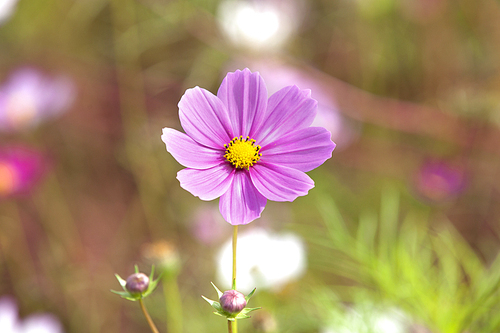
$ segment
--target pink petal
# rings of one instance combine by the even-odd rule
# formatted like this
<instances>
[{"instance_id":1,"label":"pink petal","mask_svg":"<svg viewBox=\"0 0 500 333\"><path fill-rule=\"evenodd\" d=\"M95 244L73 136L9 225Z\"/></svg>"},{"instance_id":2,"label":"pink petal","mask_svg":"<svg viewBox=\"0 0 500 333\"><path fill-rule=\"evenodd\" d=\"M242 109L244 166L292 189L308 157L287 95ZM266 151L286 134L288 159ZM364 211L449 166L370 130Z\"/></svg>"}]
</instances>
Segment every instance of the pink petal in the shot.
<instances>
[{"instance_id":1,"label":"pink petal","mask_svg":"<svg viewBox=\"0 0 500 333\"><path fill-rule=\"evenodd\" d=\"M218 91L217 95L226 107L230 116L234 136L252 136L257 125L261 122L266 110L268 97L265 84L259 73L252 73L247 68L242 71L237 71L233 73L228 73L221 85Z\"/></svg>"},{"instance_id":2,"label":"pink petal","mask_svg":"<svg viewBox=\"0 0 500 333\"><path fill-rule=\"evenodd\" d=\"M290 132L309 127L312 123L316 115L317 107L317 103L314 99L310 98L310 91L306 90L301 90L296 86L289 86L278 91L269 98L266 115L261 125L257 130L254 138L259 146L264 146L271 142L276 140Z\"/></svg>"},{"instance_id":3,"label":"pink petal","mask_svg":"<svg viewBox=\"0 0 500 333\"><path fill-rule=\"evenodd\" d=\"M303 196L307 194L310 189L314 187L314 181L307 175L301 171L283 166L266 163L258 163L249 169L251 179L257 190L269 200L278 201L293 201L299 196Z\"/></svg>"},{"instance_id":4,"label":"pink petal","mask_svg":"<svg viewBox=\"0 0 500 333\"><path fill-rule=\"evenodd\" d=\"M232 133L229 117L225 106L219 99L207 90L196 87L186 91L179 103L179 116L181 124L187 135L200 144L211 148L220 149L234 137Z\"/></svg>"},{"instance_id":5,"label":"pink petal","mask_svg":"<svg viewBox=\"0 0 500 333\"><path fill-rule=\"evenodd\" d=\"M335 144L331 140L331 134L325 128L319 127L309 127L307 128L293 132L269 144L261 149L262 154L261 161L278 165L281 165L299 170L305 172L309 171L323 164L327 159L331 158Z\"/></svg>"},{"instance_id":6,"label":"pink petal","mask_svg":"<svg viewBox=\"0 0 500 333\"><path fill-rule=\"evenodd\" d=\"M222 215L226 221L233 225L247 224L256 219L259 218L266 204L267 200L254 186L247 171L241 170L237 170L234 175L232 184L227 192L222 195L219 202L219 208Z\"/></svg>"},{"instance_id":7,"label":"pink petal","mask_svg":"<svg viewBox=\"0 0 500 333\"><path fill-rule=\"evenodd\" d=\"M182 165L189 168L202 169L206 169L214 166L220 164L225 161L224 156L224 149L219 150L208 148L197 143L187 135L171 128L163 128L163 132L161 137L166 146L167 151Z\"/></svg>"},{"instance_id":8,"label":"pink petal","mask_svg":"<svg viewBox=\"0 0 500 333\"><path fill-rule=\"evenodd\" d=\"M208 169L193 169L187 168L182 170L177 173L177 178L180 182L180 186L195 196L197 196L201 199L207 201L212 200L220 196L226 192L231 184L234 174L234 168L227 163L223 163Z\"/></svg>"}]
</instances>

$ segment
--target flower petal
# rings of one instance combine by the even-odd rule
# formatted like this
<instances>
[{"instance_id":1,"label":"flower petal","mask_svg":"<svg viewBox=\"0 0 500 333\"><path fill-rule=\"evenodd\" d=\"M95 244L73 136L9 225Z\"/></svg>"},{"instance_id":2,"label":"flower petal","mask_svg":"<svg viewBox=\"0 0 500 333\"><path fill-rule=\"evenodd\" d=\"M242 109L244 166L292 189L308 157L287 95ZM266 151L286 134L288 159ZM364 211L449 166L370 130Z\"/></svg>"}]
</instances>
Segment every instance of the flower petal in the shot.
<instances>
[{"instance_id":1,"label":"flower petal","mask_svg":"<svg viewBox=\"0 0 500 333\"><path fill-rule=\"evenodd\" d=\"M319 166L332 156L332 152L336 145L331 140L331 133L324 128L320 127L309 127L307 128L293 132L269 144L261 149L262 154L261 161L278 165L281 165L299 170L305 172L309 171Z\"/></svg>"},{"instance_id":2,"label":"flower petal","mask_svg":"<svg viewBox=\"0 0 500 333\"><path fill-rule=\"evenodd\" d=\"M288 86L273 94L269 99L265 118L257 130L254 138L261 147L293 131L309 127L312 123L316 115L317 107L317 101L311 98L309 90L301 90L296 86Z\"/></svg>"},{"instance_id":3,"label":"flower petal","mask_svg":"<svg viewBox=\"0 0 500 333\"><path fill-rule=\"evenodd\" d=\"M198 87L186 90L179 103L179 116L181 124L187 135L200 144L216 149L220 149L223 145L227 143L234 137L232 132L229 118L226 107L218 98L208 91Z\"/></svg>"},{"instance_id":4,"label":"flower petal","mask_svg":"<svg viewBox=\"0 0 500 333\"><path fill-rule=\"evenodd\" d=\"M171 128L163 128L162 135L161 137L166 146L167 151L182 165L189 168L202 169L206 169L214 166L220 164L225 161L224 156L224 149L218 150L209 148L201 145L196 142L187 135Z\"/></svg>"},{"instance_id":5,"label":"flower petal","mask_svg":"<svg viewBox=\"0 0 500 333\"><path fill-rule=\"evenodd\" d=\"M199 170L200 169L193 169L187 168L182 170L177 173L177 178L180 182L180 186L195 196L197 196L201 199L207 201L212 200L220 196L226 192L231 184L234 176L234 168L227 163L223 163L211 168Z\"/></svg>"},{"instance_id":6,"label":"flower petal","mask_svg":"<svg viewBox=\"0 0 500 333\"><path fill-rule=\"evenodd\" d=\"M226 221L233 225L247 224L256 219L260 216L266 204L267 200L254 186L247 171L239 170L235 172L232 183L228 191L220 197L219 208L222 215Z\"/></svg>"},{"instance_id":7,"label":"flower petal","mask_svg":"<svg viewBox=\"0 0 500 333\"><path fill-rule=\"evenodd\" d=\"M292 201L298 197L306 195L310 189L314 187L314 181L307 175L303 172L295 169L268 163L259 163L250 168L250 174L252 182L260 193L270 200L277 201Z\"/></svg>"},{"instance_id":8,"label":"flower petal","mask_svg":"<svg viewBox=\"0 0 500 333\"><path fill-rule=\"evenodd\" d=\"M226 107L230 116L234 136L253 136L256 126L261 122L266 110L268 97L265 84L259 73L251 73L249 69L245 69L242 71L239 70L233 73L228 73L221 85L218 91L217 95Z\"/></svg>"}]
</instances>

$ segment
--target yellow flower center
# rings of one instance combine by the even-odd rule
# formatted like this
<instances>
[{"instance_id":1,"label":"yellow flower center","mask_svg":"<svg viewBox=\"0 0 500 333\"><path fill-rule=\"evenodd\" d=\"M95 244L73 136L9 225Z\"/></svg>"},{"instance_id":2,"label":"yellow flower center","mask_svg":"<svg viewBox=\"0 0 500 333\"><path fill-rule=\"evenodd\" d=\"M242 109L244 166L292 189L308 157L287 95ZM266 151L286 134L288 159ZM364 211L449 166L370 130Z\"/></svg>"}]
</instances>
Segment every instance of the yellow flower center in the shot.
<instances>
[{"instance_id":1,"label":"yellow flower center","mask_svg":"<svg viewBox=\"0 0 500 333\"><path fill-rule=\"evenodd\" d=\"M229 162L236 168L245 168L247 169L259 160L262 155L259 151L260 151L261 147L257 145L254 145L256 141L248 137L248 135L245 139L241 136L232 139L229 143L224 145L226 149L224 157Z\"/></svg>"}]
</instances>

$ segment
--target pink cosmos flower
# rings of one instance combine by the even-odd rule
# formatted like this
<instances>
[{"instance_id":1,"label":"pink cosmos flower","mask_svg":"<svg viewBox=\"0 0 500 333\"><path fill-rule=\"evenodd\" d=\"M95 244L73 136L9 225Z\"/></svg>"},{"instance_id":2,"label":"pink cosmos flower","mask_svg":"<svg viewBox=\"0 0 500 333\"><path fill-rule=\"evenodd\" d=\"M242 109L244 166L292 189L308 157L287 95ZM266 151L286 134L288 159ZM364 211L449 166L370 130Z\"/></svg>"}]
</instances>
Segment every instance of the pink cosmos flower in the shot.
<instances>
[{"instance_id":1,"label":"pink cosmos flower","mask_svg":"<svg viewBox=\"0 0 500 333\"><path fill-rule=\"evenodd\" d=\"M310 97L310 90L301 90L295 86L285 87L268 98L266 86L259 73L247 69L227 74L220 87L216 96L204 89L197 87L187 90L178 104L180 121L186 134L164 127L162 137L167 149L179 163L186 167L177 174L181 187L203 200L209 201L220 197L219 210L226 221L233 225L247 224L259 217L265 206L268 199L276 201L292 201L299 196L306 195L314 185L313 180L304 173L319 166L331 157L335 144L330 140L331 134L323 127L310 127L316 115L317 102Z\"/></svg>"}]
</instances>

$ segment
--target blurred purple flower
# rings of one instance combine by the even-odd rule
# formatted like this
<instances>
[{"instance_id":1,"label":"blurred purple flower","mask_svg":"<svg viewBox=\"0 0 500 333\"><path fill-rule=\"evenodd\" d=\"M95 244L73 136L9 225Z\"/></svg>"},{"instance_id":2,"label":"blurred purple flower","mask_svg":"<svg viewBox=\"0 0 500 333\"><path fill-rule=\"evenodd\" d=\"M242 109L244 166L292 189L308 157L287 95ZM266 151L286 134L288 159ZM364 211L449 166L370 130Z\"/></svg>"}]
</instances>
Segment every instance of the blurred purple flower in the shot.
<instances>
[{"instance_id":1,"label":"blurred purple flower","mask_svg":"<svg viewBox=\"0 0 500 333\"><path fill-rule=\"evenodd\" d=\"M62 333L63 329L62 326L56 317L51 314L37 314L31 315L21 321L18 316L18 311L16 302L12 297L5 297L0 298L0 332L5 333Z\"/></svg>"},{"instance_id":2,"label":"blurred purple flower","mask_svg":"<svg viewBox=\"0 0 500 333\"><path fill-rule=\"evenodd\" d=\"M33 68L21 68L12 73L5 83L0 86L0 131L11 132L30 128L37 125L44 120L52 118L64 112L73 103L75 96L75 88L73 83L68 77L50 77Z\"/></svg>"},{"instance_id":3,"label":"blurred purple flower","mask_svg":"<svg viewBox=\"0 0 500 333\"><path fill-rule=\"evenodd\" d=\"M465 174L463 169L443 161L426 161L421 167L415 179L415 186L418 194L426 200L434 202L442 202L458 195L465 188Z\"/></svg>"},{"instance_id":4,"label":"blurred purple flower","mask_svg":"<svg viewBox=\"0 0 500 333\"><path fill-rule=\"evenodd\" d=\"M6 21L11 17L15 10L18 0L0 0L0 24Z\"/></svg>"},{"instance_id":5,"label":"blurred purple flower","mask_svg":"<svg viewBox=\"0 0 500 333\"><path fill-rule=\"evenodd\" d=\"M41 154L37 151L22 147L4 147L0 149L0 199L3 198L27 193L33 187L43 174L46 168L45 162Z\"/></svg>"},{"instance_id":6,"label":"blurred purple flower","mask_svg":"<svg viewBox=\"0 0 500 333\"><path fill-rule=\"evenodd\" d=\"M330 138L331 134L323 127L309 127L313 121L316 114L317 102L310 97L310 91L301 90L296 86L288 86L273 94L268 101L266 85L260 75L246 70L228 73L221 85L216 96L205 90L198 87L187 90L179 102L179 113L181 124L187 134L168 128L163 129L162 139L166 145L167 149L179 163L188 168L178 171L177 177L182 187L203 200L212 200L220 197L219 206L220 211L225 220L233 225L247 224L259 217L266 204L267 199L277 201L292 201L299 196L306 195L314 185L313 180L304 173L319 166L331 157L335 145Z\"/></svg>"}]
</instances>

